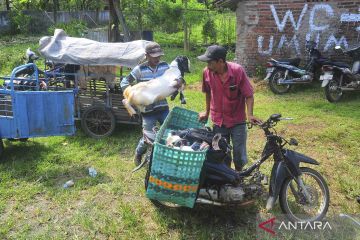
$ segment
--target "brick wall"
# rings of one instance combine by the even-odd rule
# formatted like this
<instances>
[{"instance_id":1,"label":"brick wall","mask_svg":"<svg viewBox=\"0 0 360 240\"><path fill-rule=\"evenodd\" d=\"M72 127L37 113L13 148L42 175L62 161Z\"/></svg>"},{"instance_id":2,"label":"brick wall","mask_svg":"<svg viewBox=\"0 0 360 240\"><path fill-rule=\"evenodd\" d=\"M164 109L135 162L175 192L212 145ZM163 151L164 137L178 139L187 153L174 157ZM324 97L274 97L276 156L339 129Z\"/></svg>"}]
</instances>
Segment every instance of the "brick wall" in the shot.
<instances>
[{"instance_id":1,"label":"brick wall","mask_svg":"<svg viewBox=\"0 0 360 240\"><path fill-rule=\"evenodd\" d=\"M360 0L314 1L286 0L271 1L269 0L243 0L238 3L236 11L237 21L237 40L236 53L237 61L245 67L248 71L249 75L253 75L257 66L264 66L268 58L295 57L305 58L305 43L307 39L318 42L318 47L324 56L328 56L334 59L338 58L333 51L335 45L339 44L345 48L350 48L360 44ZM348 61L350 60L342 57L342 60Z\"/></svg>"}]
</instances>

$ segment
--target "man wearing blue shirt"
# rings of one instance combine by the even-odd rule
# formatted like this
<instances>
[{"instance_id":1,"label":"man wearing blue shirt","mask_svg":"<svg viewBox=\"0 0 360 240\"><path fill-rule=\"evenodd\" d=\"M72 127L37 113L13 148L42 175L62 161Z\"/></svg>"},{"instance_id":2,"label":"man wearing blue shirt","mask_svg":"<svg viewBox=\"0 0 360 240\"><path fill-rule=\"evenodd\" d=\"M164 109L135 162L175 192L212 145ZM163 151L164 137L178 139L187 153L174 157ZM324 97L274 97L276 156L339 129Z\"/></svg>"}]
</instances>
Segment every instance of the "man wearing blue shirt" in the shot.
<instances>
[{"instance_id":1,"label":"man wearing blue shirt","mask_svg":"<svg viewBox=\"0 0 360 240\"><path fill-rule=\"evenodd\" d=\"M158 43L152 42L147 45L145 49L147 61L135 67L128 76L123 79L120 84L123 91L130 85L133 85L140 82L148 81L155 78L160 77L170 67L167 63L159 60L164 53ZM143 126L143 131L152 131L153 127L158 123L162 124L169 112L169 108L166 99L155 102L145 107L145 111L141 113ZM147 147L145 143L143 138L141 138L136 149L134 162L136 166L140 164L142 156L146 151Z\"/></svg>"}]
</instances>

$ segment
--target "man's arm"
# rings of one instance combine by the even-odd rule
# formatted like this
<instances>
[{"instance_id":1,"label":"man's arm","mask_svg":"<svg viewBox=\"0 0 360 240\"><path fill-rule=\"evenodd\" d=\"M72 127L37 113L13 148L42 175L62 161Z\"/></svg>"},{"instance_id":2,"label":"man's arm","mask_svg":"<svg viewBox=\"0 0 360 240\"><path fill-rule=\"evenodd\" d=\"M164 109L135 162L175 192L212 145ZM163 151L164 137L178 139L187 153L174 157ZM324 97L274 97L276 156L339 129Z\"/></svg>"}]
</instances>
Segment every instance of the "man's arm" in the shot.
<instances>
[{"instance_id":1,"label":"man's arm","mask_svg":"<svg viewBox=\"0 0 360 240\"><path fill-rule=\"evenodd\" d=\"M209 85L207 81L206 80L206 70L204 69L203 73L202 90L206 95L206 111L204 112L199 113L199 121L207 121L208 118L210 114L210 110L211 94L211 90Z\"/></svg>"},{"instance_id":2,"label":"man's arm","mask_svg":"<svg viewBox=\"0 0 360 240\"><path fill-rule=\"evenodd\" d=\"M206 111L204 112L199 113L199 121L207 121L208 118L210 113L210 108L211 94L208 92L206 92Z\"/></svg>"},{"instance_id":3,"label":"man's arm","mask_svg":"<svg viewBox=\"0 0 360 240\"><path fill-rule=\"evenodd\" d=\"M126 77L124 77L120 83L120 86L123 92L129 85L133 85L133 84L135 80L134 77L130 74Z\"/></svg>"},{"instance_id":4,"label":"man's arm","mask_svg":"<svg viewBox=\"0 0 360 240\"><path fill-rule=\"evenodd\" d=\"M129 85L133 85L140 79L141 75L140 69L138 65L137 67L135 67L127 77L123 78L121 82L120 81L120 86L123 92Z\"/></svg>"},{"instance_id":5,"label":"man's arm","mask_svg":"<svg viewBox=\"0 0 360 240\"><path fill-rule=\"evenodd\" d=\"M262 122L262 121L253 115L254 98L255 97L251 96L245 98L247 111L247 118L250 123L255 124L261 124Z\"/></svg>"}]
</instances>

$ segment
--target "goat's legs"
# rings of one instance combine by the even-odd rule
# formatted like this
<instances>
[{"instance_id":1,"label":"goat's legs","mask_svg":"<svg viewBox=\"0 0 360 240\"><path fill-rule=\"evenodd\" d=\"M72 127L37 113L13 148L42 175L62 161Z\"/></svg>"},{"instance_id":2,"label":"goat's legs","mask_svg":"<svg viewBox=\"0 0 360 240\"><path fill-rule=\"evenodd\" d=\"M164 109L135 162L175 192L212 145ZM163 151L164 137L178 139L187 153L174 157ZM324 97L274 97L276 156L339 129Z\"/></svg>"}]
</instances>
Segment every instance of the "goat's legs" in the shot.
<instances>
[{"instance_id":1,"label":"goat's legs","mask_svg":"<svg viewBox=\"0 0 360 240\"><path fill-rule=\"evenodd\" d=\"M171 102L172 101L175 99L179 92L177 89L171 96L170 100L171 98Z\"/></svg>"},{"instance_id":2,"label":"goat's legs","mask_svg":"<svg viewBox=\"0 0 360 240\"><path fill-rule=\"evenodd\" d=\"M134 108L130 105L127 99L123 99L122 102L124 106L128 112L131 117L136 114L136 112Z\"/></svg>"},{"instance_id":3,"label":"goat's legs","mask_svg":"<svg viewBox=\"0 0 360 240\"><path fill-rule=\"evenodd\" d=\"M180 91L180 96L181 104L186 104L186 100L184 95L182 91Z\"/></svg>"}]
</instances>

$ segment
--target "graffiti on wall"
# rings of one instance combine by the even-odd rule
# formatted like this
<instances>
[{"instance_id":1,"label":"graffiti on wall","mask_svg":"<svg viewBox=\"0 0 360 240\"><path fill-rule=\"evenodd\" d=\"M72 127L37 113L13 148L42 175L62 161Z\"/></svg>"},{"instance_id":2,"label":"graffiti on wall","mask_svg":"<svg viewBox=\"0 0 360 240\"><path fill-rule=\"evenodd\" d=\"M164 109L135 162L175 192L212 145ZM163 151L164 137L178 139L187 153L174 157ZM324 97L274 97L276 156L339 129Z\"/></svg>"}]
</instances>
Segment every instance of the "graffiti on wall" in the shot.
<instances>
[{"instance_id":1,"label":"graffiti on wall","mask_svg":"<svg viewBox=\"0 0 360 240\"><path fill-rule=\"evenodd\" d=\"M285 47L290 47L294 49L297 55L301 53L298 33L302 25L308 24L308 31L305 36L306 41L312 40L319 44L322 33L326 32L331 32L331 26L329 23L325 24L321 24L316 21L317 17L322 14L326 14L327 18L337 21L337 17L331 5L327 4L315 4L311 10L307 4L305 4L297 20L295 19L291 10L287 10L282 20L281 21L274 5L270 5L270 9L276 25L279 32L283 33L286 25L289 21L294 30L294 35L289 39L286 34L282 34L277 44L273 35L269 37L268 43L265 44L264 37L260 35L257 39L258 45L258 53L261 55L271 55L275 49L277 51ZM348 48L348 42L345 36L343 35L337 38L332 32L327 37L323 51L326 52L333 46L338 45ZM360 7L359 9L359 13L343 13L338 20L341 23L356 23L360 22ZM309 11L309 18L308 23L304 21L304 17ZM360 26L352 29L360 34Z\"/></svg>"}]
</instances>

